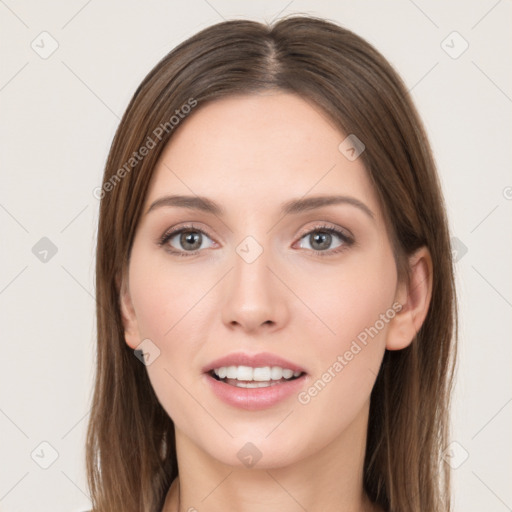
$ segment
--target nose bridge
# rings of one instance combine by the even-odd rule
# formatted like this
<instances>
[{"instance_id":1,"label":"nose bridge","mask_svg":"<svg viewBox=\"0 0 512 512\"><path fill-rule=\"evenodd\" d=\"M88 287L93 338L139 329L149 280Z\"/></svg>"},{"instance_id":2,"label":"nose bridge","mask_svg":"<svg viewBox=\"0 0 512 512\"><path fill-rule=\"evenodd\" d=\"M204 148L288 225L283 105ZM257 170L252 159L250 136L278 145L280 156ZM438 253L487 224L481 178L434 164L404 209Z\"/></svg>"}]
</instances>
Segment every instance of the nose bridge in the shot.
<instances>
[{"instance_id":1,"label":"nose bridge","mask_svg":"<svg viewBox=\"0 0 512 512\"><path fill-rule=\"evenodd\" d=\"M254 330L264 325L280 325L284 322L286 314L286 303L285 291L270 269L274 266L274 260L272 252L267 244L261 243L253 235L248 235L236 246L233 258L233 270L230 274L224 302L222 315L225 323L231 325L239 325L247 330Z\"/></svg>"},{"instance_id":2,"label":"nose bridge","mask_svg":"<svg viewBox=\"0 0 512 512\"><path fill-rule=\"evenodd\" d=\"M260 243L254 236L250 235L244 238L238 245L235 250L236 254L233 259L234 269L232 280L232 291L249 303L253 303L260 302L260 306L265 303L271 300L272 290L274 283L271 283L272 275L268 268L271 264L271 252L267 244Z\"/></svg>"},{"instance_id":3,"label":"nose bridge","mask_svg":"<svg viewBox=\"0 0 512 512\"><path fill-rule=\"evenodd\" d=\"M240 284L242 289L247 288L251 293L258 292L269 292L269 272L268 268L271 257L268 243L265 247L261 244L252 236L248 236L236 247L235 270L235 280Z\"/></svg>"}]
</instances>

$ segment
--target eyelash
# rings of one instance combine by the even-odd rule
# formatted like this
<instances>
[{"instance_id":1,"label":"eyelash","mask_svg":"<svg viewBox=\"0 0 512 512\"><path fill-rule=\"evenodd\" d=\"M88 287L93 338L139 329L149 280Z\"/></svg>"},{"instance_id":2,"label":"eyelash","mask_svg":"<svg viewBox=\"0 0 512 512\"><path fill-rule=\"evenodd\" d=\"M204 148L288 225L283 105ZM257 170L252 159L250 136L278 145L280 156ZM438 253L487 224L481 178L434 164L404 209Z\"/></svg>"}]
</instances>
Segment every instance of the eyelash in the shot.
<instances>
[{"instance_id":1,"label":"eyelash","mask_svg":"<svg viewBox=\"0 0 512 512\"><path fill-rule=\"evenodd\" d=\"M331 256L340 253L355 244L355 240L343 232L328 225L323 224L314 227L299 237L300 240L318 231L336 235L344 244L333 250L322 251L311 249L314 256L322 257ZM177 235L188 231L200 233L210 238L212 238L202 229L198 228L193 225L186 225L174 230L168 231L158 240L158 245L162 247L167 244L168 241ZM187 257L196 255L201 250L191 251L179 251L166 247L165 249L172 254L182 257Z\"/></svg>"}]
</instances>

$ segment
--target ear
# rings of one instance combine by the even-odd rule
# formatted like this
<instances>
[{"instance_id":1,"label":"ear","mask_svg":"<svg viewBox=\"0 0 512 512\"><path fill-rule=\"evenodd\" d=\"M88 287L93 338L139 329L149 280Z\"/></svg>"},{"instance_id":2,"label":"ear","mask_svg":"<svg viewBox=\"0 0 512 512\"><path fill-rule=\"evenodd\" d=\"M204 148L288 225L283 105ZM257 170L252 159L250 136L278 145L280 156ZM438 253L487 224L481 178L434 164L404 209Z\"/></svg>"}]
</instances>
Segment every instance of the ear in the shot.
<instances>
[{"instance_id":1,"label":"ear","mask_svg":"<svg viewBox=\"0 0 512 512\"><path fill-rule=\"evenodd\" d=\"M411 344L422 325L428 313L432 292L432 276L433 268L430 253L426 247L422 247L409 257L410 281L409 287L405 282L398 284L395 299L402 307L389 323L386 344L387 350L400 350Z\"/></svg>"},{"instance_id":2,"label":"ear","mask_svg":"<svg viewBox=\"0 0 512 512\"><path fill-rule=\"evenodd\" d=\"M141 342L137 319L130 295L127 276L124 276L121 281L120 285L119 300L124 330L125 343L134 350Z\"/></svg>"}]
</instances>

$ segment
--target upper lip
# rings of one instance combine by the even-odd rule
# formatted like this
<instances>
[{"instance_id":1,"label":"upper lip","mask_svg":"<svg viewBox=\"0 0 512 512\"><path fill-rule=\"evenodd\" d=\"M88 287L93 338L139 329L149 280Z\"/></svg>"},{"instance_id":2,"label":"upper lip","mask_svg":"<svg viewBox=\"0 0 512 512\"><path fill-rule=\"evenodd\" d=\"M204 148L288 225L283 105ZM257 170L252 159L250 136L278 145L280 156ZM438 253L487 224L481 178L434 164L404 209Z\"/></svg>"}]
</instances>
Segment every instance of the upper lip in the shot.
<instances>
[{"instance_id":1,"label":"upper lip","mask_svg":"<svg viewBox=\"0 0 512 512\"><path fill-rule=\"evenodd\" d=\"M237 352L222 357L211 362L203 368L203 372L207 373L216 368L231 366L270 367L275 366L296 371L300 371L305 373L304 369L300 366L294 363L274 354L264 352L260 353L252 354Z\"/></svg>"}]
</instances>

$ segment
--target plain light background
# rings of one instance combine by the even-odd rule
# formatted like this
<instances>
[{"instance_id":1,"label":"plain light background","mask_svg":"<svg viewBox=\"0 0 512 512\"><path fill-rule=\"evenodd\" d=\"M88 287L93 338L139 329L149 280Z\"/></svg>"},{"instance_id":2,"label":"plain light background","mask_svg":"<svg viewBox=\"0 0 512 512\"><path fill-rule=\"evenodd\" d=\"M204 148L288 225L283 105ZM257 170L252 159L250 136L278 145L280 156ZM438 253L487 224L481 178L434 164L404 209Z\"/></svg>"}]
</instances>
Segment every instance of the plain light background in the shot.
<instances>
[{"instance_id":1,"label":"plain light background","mask_svg":"<svg viewBox=\"0 0 512 512\"><path fill-rule=\"evenodd\" d=\"M93 381L95 348L94 252L99 203L92 191L100 185L106 157L118 122L138 84L155 64L176 45L202 28L226 19L239 18L267 21L293 13L306 13L331 19L368 40L394 65L411 91L430 136L447 204L457 262L460 321L460 358L453 412L452 444L446 449L446 459L453 467L455 512L512 510L511 463L512 386L511 379L512 240L510 226L512 203L511 147L512 59L511 1L505 0L438 2L403 0L393 2L365 1L283 1L241 2L222 0L190 0L186 2L80 0L53 2L0 0L1 73L0 284L1 369L0 385L0 511L82 511L91 507L85 478L84 443Z\"/></svg>"}]
</instances>

